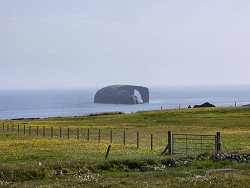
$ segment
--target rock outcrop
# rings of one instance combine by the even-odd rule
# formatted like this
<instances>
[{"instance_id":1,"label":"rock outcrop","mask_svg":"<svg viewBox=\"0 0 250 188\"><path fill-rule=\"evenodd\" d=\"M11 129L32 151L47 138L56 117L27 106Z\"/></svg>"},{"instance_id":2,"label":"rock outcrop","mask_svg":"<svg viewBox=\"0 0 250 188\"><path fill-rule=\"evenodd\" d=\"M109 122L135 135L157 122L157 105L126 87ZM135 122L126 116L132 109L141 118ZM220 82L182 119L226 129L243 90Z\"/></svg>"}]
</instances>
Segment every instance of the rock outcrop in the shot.
<instances>
[{"instance_id":1,"label":"rock outcrop","mask_svg":"<svg viewBox=\"0 0 250 188\"><path fill-rule=\"evenodd\" d=\"M206 102L206 103L201 104L203 105L194 105L194 108L198 108L207 107L214 107L216 106L210 103Z\"/></svg>"},{"instance_id":2,"label":"rock outcrop","mask_svg":"<svg viewBox=\"0 0 250 188\"><path fill-rule=\"evenodd\" d=\"M131 104L148 103L149 101L149 89L145 87L140 86L126 85L112 85L103 88L97 91L94 98L94 102L97 103L116 104ZM142 101L139 101L137 97L137 96L134 95L135 91L136 90L140 93Z\"/></svg>"}]
</instances>

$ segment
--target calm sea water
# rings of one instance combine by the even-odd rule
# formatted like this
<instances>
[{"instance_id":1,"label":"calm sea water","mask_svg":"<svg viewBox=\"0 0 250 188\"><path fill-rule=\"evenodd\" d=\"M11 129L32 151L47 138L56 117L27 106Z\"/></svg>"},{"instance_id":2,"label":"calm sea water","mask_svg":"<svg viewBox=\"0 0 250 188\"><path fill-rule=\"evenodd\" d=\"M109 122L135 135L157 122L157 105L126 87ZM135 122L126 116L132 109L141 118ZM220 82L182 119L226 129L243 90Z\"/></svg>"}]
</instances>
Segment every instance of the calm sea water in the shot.
<instances>
[{"instance_id":1,"label":"calm sea water","mask_svg":"<svg viewBox=\"0 0 250 188\"><path fill-rule=\"evenodd\" d=\"M236 102L237 106L250 104L250 86L240 87L213 87L205 88L201 87L167 88L149 88L150 92L150 102L146 104L131 105L107 104L97 104L93 102L95 93L96 93L97 89L74 90L52 90L30 91L0 91L0 119L29 118L42 118L64 116L76 116L87 115L91 113L118 111L126 113L130 113L138 111L151 110L167 109L172 109L181 107L182 108L186 108L190 105L201 104L205 102L209 102L217 106L234 106Z\"/></svg>"}]
</instances>

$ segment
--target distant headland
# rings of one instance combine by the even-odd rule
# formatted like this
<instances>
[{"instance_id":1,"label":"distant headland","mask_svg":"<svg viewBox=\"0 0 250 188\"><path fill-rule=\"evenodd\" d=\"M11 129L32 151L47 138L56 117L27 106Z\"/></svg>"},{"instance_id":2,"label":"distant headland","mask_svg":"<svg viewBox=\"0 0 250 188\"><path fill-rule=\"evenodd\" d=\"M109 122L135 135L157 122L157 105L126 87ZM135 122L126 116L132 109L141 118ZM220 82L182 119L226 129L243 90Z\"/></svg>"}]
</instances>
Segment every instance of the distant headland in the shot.
<instances>
[{"instance_id":1,"label":"distant headland","mask_svg":"<svg viewBox=\"0 0 250 188\"><path fill-rule=\"evenodd\" d=\"M243 107L250 107L250 104L246 104L248 105L243 105Z\"/></svg>"}]
</instances>

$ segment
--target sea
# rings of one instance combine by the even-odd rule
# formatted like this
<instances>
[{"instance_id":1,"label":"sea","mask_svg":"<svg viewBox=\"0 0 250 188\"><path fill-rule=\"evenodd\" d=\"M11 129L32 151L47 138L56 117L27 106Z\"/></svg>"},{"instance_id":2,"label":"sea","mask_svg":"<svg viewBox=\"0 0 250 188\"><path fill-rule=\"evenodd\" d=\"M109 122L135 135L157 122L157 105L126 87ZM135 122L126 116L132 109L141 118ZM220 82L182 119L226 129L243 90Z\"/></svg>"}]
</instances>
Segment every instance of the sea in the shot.
<instances>
[{"instance_id":1,"label":"sea","mask_svg":"<svg viewBox=\"0 0 250 188\"><path fill-rule=\"evenodd\" d=\"M208 102L218 107L229 106L241 106L250 104L250 86L208 86L206 87L148 87L150 92L150 99L149 103L132 105L116 104L100 104L94 103L94 96L98 89L97 88L81 89L63 89L57 90L53 89L47 90L16 90L0 91L0 119L4 120L26 118L45 118L71 116L84 116L96 113L109 112L113 112L134 113L140 111L187 108L190 104L191 107ZM135 93L138 97L140 99L139 93Z\"/></svg>"}]
</instances>

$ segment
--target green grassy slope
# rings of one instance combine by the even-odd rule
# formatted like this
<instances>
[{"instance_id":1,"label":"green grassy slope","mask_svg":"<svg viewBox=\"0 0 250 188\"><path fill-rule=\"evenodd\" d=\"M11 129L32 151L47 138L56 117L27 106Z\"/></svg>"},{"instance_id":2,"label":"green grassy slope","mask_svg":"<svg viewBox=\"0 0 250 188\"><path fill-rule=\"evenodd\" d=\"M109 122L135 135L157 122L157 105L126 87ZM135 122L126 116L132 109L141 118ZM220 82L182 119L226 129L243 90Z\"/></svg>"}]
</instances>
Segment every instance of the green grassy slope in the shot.
<instances>
[{"instance_id":1,"label":"green grassy slope","mask_svg":"<svg viewBox=\"0 0 250 188\"><path fill-rule=\"evenodd\" d=\"M39 119L10 120L0 121L0 145L1 149L0 158L0 186L7 187L81 187L181 187L185 186L192 187L248 187L250 174L249 163L237 164L231 161L212 162L208 160L200 161L195 159L188 165L178 165L172 168L167 168L161 171L141 173L138 166L143 165L161 166L167 160L173 157L178 160L187 157L186 155L160 156L161 151L165 148L167 140L167 131L171 130L175 133L190 133L213 134L221 131L222 152L230 152L244 154L250 154L250 107L232 107L230 108L213 108L169 110L140 112L132 114L117 114L98 116L66 117L57 118ZM109 139L110 129L113 129L113 141L110 155L108 160L104 160L105 153L110 141ZM234 168L234 173L208 173L209 169ZM136 132L140 132L140 149L136 148ZM150 150L150 133L154 134L154 150ZM122 137L124 129L128 139L124 148ZM90 140L87 142L86 133L87 129L91 129ZM101 128L101 142L98 143L97 130ZM63 137L59 138L59 127L63 128ZM71 129L71 138L67 138L67 128ZM80 140L75 136L78 127L80 131ZM46 135L43 139L42 132L44 126L46 130ZM17 124L20 124L20 135L17 134ZM60 170L64 173L58 176L54 174ZM39 129L39 136L35 135L37 125ZM54 133L53 139L50 134L52 126ZM26 134L22 133L24 125L26 126ZM31 131L29 136L29 126ZM4 123L4 132L2 126ZM12 124L14 128L12 133Z\"/></svg>"}]
</instances>

